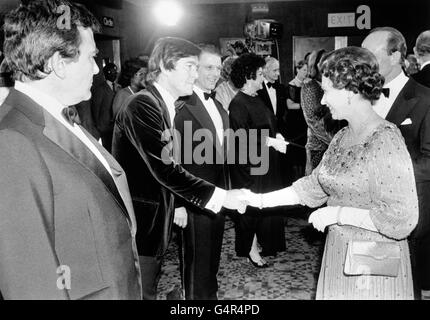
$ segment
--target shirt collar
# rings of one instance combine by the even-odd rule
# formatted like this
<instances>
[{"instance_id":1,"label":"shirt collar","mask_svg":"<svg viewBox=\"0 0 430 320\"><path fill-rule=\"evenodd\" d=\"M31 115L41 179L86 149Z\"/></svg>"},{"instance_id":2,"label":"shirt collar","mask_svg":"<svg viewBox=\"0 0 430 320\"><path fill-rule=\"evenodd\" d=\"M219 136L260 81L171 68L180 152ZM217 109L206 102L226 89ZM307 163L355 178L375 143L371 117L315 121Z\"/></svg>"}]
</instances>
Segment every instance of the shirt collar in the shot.
<instances>
[{"instance_id":1,"label":"shirt collar","mask_svg":"<svg viewBox=\"0 0 430 320\"><path fill-rule=\"evenodd\" d=\"M161 86L161 85L154 81L153 84L159 92L167 106L170 107L174 108L175 101L176 101L168 91Z\"/></svg>"},{"instance_id":2,"label":"shirt collar","mask_svg":"<svg viewBox=\"0 0 430 320\"><path fill-rule=\"evenodd\" d=\"M15 89L28 96L47 111L58 120L63 123L67 123L67 122L62 115L62 111L66 106L61 103L56 99L40 90L32 86L27 84L20 81L15 81Z\"/></svg>"},{"instance_id":3,"label":"shirt collar","mask_svg":"<svg viewBox=\"0 0 430 320\"><path fill-rule=\"evenodd\" d=\"M426 65L430 64L430 60L428 61L427 61L421 65L420 70L422 70Z\"/></svg>"},{"instance_id":4,"label":"shirt collar","mask_svg":"<svg viewBox=\"0 0 430 320\"><path fill-rule=\"evenodd\" d=\"M395 89L399 89L403 88L403 87L409 79L403 72L400 72L400 74L392 80L384 85L384 88L389 88L390 90Z\"/></svg>"}]
</instances>

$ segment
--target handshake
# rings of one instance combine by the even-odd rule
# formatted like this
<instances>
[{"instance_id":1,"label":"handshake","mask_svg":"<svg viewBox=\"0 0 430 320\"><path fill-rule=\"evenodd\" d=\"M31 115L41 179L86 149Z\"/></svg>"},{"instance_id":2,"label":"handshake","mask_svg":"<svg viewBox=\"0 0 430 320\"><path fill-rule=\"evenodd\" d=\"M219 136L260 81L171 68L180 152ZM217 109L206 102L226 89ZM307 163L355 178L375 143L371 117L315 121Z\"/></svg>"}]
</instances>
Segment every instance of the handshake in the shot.
<instances>
[{"instance_id":1,"label":"handshake","mask_svg":"<svg viewBox=\"0 0 430 320\"><path fill-rule=\"evenodd\" d=\"M235 189L227 191L227 195L224 202L223 206L229 209L236 210L242 214L246 211L247 206L257 207L261 209L263 208L263 194L252 193L249 189Z\"/></svg>"},{"instance_id":2,"label":"handshake","mask_svg":"<svg viewBox=\"0 0 430 320\"><path fill-rule=\"evenodd\" d=\"M266 193L255 193L247 189L236 189L227 191L227 195L224 202L223 206L229 209L236 210L240 213L244 213L248 205L254 207L261 208L259 209L265 208L288 205L295 205L300 203L300 199L297 194L291 186L286 188Z\"/></svg>"}]
</instances>

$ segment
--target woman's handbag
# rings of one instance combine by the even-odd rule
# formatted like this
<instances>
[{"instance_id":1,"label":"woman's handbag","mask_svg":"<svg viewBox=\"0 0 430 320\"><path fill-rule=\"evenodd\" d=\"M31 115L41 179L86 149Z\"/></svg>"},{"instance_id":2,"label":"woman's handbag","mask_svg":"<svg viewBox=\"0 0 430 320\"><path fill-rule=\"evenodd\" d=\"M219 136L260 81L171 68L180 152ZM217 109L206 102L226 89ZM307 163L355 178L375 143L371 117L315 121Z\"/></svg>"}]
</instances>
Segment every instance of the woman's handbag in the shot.
<instances>
[{"instance_id":1,"label":"woman's handbag","mask_svg":"<svg viewBox=\"0 0 430 320\"><path fill-rule=\"evenodd\" d=\"M399 244L394 242L372 241L349 241L348 246L345 263L344 272L347 275L372 275L397 277L400 263L400 248Z\"/></svg>"}]
</instances>

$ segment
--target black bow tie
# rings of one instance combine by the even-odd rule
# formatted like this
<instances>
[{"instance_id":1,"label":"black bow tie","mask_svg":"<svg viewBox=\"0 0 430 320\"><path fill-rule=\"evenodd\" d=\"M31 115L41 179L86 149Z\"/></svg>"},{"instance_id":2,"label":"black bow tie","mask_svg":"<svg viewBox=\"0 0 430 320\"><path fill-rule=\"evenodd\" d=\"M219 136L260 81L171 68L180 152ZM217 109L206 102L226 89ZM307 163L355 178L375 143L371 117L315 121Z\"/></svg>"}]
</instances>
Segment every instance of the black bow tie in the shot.
<instances>
[{"instance_id":1,"label":"black bow tie","mask_svg":"<svg viewBox=\"0 0 430 320\"><path fill-rule=\"evenodd\" d=\"M382 88L382 92L386 98L389 98L390 90L389 88Z\"/></svg>"},{"instance_id":2,"label":"black bow tie","mask_svg":"<svg viewBox=\"0 0 430 320\"><path fill-rule=\"evenodd\" d=\"M207 99L212 98L214 101L216 93L215 91L212 91L209 93L204 92L204 96L205 100L209 100Z\"/></svg>"},{"instance_id":3,"label":"black bow tie","mask_svg":"<svg viewBox=\"0 0 430 320\"><path fill-rule=\"evenodd\" d=\"M73 124L75 123L79 125L81 123L78 112L74 106L70 107L67 107L62 110L62 114L64 118L68 121L71 126L75 125Z\"/></svg>"},{"instance_id":4,"label":"black bow tie","mask_svg":"<svg viewBox=\"0 0 430 320\"><path fill-rule=\"evenodd\" d=\"M267 85L268 88L270 88L274 86L274 83L268 82Z\"/></svg>"}]
</instances>

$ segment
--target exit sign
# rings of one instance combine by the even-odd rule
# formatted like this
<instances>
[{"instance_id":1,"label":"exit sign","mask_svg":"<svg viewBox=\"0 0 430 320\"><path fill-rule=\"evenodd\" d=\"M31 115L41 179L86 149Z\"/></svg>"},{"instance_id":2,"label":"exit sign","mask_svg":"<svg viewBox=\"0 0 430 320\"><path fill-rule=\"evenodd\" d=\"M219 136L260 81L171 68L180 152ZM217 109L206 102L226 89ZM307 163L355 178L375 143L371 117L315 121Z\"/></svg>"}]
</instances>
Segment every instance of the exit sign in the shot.
<instances>
[{"instance_id":1,"label":"exit sign","mask_svg":"<svg viewBox=\"0 0 430 320\"><path fill-rule=\"evenodd\" d=\"M355 13L353 12L351 13L334 13L328 14L328 26L329 28L338 27L354 27L355 25Z\"/></svg>"}]
</instances>

